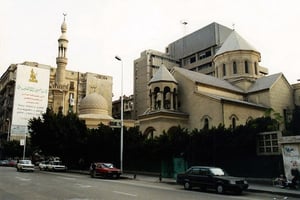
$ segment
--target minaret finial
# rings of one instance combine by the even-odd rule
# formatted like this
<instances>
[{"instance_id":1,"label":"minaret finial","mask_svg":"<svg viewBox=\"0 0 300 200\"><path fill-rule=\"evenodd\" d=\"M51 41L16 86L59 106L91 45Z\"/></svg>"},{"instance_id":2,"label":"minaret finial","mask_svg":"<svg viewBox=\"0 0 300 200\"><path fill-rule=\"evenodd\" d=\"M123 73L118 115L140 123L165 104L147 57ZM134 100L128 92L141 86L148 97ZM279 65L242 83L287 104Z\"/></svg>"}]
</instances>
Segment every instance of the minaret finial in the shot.
<instances>
[{"instance_id":1,"label":"minaret finial","mask_svg":"<svg viewBox=\"0 0 300 200\"><path fill-rule=\"evenodd\" d=\"M63 13L64 19L65 22L65 18L67 15L67 13Z\"/></svg>"},{"instance_id":2,"label":"minaret finial","mask_svg":"<svg viewBox=\"0 0 300 200\"><path fill-rule=\"evenodd\" d=\"M235 30L235 23L232 24L232 29Z\"/></svg>"}]
</instances>

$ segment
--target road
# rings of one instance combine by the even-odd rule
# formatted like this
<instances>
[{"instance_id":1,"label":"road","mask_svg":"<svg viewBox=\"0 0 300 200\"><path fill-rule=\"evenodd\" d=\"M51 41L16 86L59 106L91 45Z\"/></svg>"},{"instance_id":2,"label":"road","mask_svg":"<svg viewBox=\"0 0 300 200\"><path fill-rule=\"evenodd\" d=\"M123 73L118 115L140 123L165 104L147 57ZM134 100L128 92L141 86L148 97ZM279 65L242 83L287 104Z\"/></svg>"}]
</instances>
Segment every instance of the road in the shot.
<instances>
[{"instance_id":1,"label":"road","mask_svg":"<svg viewBox=\"0 0 300 200\"><path fill-rule=\"evenodd\" d=\"M219 199L226 200L230 199L239 200L257 200L272 199L275 197L279 199L283 199L283 197L260 193L245 192L241 195L236 195L230 194L220 195L213 192L202 192L198 190L187 191L183 189L183 187L178 185L155 182L150 182L138 180L125 179L113 180L102 179L100 178L93 179L86 175L67 173L48 172L36 170L35 172L17 172L15 168L5 167L0 167L0 200L47 200L51 199L58 200L153 200L183 200L181 199L187 200L191 199L196 200L215 200ZM293 200L293 198L289 198L289 200Z\"/></svg>"}]
</instances>

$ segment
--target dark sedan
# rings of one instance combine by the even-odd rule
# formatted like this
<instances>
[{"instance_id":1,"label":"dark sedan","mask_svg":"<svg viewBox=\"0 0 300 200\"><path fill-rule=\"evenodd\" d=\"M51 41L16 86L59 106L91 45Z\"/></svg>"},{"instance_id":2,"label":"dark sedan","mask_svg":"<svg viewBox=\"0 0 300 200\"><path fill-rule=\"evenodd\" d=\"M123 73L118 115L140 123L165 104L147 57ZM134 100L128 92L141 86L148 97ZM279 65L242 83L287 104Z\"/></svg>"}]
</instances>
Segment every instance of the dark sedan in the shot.
<instances>
[{"instance_id":1,"label":"dark sedan","mask_svg":"<svg viewBox=\"0 0 300 200\"><path fill-rule=\"evenodd\" d=\"M193 187L199 187L203 190L208 189L206 188L214 189L219 193L223 193L227 191L232 191L237 193L241 193L248 188L248 184L246 180L242 178L235 177L229 176L220 168L215 167L199 166L194 166L190 168L184 173L178 174L177 177L177 183L183 185L185 189L190 189Z\"/></svg>"}]
</instances>

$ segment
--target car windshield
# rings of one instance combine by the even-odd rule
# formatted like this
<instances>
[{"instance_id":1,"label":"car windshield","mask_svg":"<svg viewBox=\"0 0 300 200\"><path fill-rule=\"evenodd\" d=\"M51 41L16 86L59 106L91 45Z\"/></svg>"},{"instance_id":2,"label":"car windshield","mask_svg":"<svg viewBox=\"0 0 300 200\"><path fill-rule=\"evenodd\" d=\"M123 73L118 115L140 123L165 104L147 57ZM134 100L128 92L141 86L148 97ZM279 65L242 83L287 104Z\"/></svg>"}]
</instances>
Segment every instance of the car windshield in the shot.
<instances>
[{"instance_id":1,"label":"car windshield","mask_svg":"<svg viewBox=\"0 0 300 200\"><path fill-rule=\"evenodd\" d=\"M224 176L225 174L225 172L220 168L211 168L210 171L211 171L213 175L218 176Z\"/></svg>"},{"instance_id":2,"label":"car windshield","mask_svg":"<svg viewBox=\"0 0 300 200\"><path fill-rule=\"evenodd\" d=\"M61 161L54 161L53 164L56 165L61 165L62 164Z\"/></svg>"},{"instance_id":3,"label":"car windshield","mask_svg":"<svg viewBox=\"0 0 300 200\"><path fill-rule=\"evenodd\" d=\"M113 168L113 164L109 163L104 163L101 165L105 168Z\"/></svg>"},{"instance_id":4,"label":"car windshield","mask_svg":"<svg viewBox=\"0 0 300 200\"><path fill-rule=\"evenodd\" d=\"M21 160L20 163L25 164L31 164L31 161L29 160Z\"/></svg>"}]
</instances>

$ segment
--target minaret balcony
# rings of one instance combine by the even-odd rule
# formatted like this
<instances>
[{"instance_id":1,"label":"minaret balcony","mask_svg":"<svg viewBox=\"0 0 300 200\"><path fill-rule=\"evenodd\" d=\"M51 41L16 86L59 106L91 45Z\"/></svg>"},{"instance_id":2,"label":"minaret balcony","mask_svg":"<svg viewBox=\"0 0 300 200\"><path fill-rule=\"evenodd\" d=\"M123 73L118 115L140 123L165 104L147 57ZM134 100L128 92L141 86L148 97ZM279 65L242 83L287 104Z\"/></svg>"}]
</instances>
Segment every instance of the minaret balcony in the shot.
<instances>
[{"instance_id":1,"label":"minaret balcony","mask_svg":"<svg viewBox=\"0 0 300 200\"><path fill-rule=\"evenodd\" d=\"M62 63L67 64L68 60L67 58L63 57L57 57L56 59L56 63Z\"/></svg>"}]
</instances>

